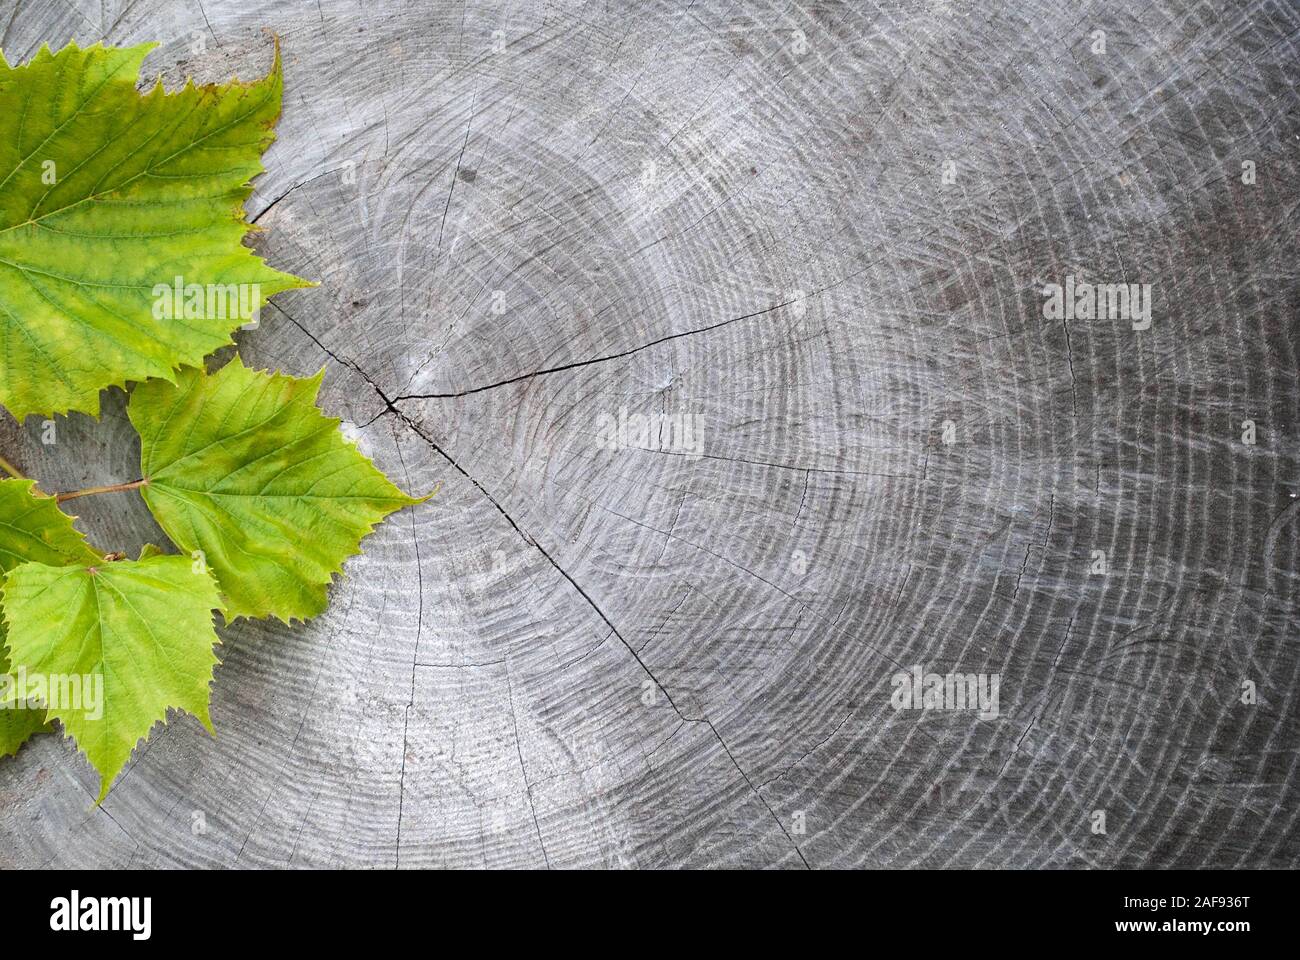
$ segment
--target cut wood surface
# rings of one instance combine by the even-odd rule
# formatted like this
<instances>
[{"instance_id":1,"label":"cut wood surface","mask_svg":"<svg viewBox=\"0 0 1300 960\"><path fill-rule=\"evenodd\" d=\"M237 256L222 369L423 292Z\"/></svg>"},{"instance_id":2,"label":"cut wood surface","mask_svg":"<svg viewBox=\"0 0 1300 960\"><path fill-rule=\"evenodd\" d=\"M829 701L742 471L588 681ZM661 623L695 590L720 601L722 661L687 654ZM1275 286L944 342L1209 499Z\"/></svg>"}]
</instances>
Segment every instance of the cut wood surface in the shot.
<instances>
[{"instance_id":1,"label":"cut wood surface","mask_svg":"<svg viewBox=\"0 0 1300 960\"><path fill-rule=\"evenodd\" d=\"M0 764L0 866L982 867L1295 866L1300 860L1297 556L1300 546L1300 239L1300 9L1287 0L739 2L328 0L3 0L0 44L11 64L65 43L162 41L145 66L171 85L264 73L278 34L285 61L284 113L248 210L267 261L322 285L281 294L239 342L246 361L301 376L326 367L322 404L398 484L435 499L382 523L333 588L330 610L305 626L243 620L223 629L209 737L189 715L156 728L100 808L95 775L69 742L47 734ZM53 492L138 478L139 450L115 390L101 419L60 418L50 445L39 417L0 424L0 450ZM1045 317L1045 288L1069 279L1151 286L1151 321ZM898 673L996 675L997 711L896 709ZM69 502L95 543L130 551L163 538L134 490Z\"/></svg>"}]
</instances>

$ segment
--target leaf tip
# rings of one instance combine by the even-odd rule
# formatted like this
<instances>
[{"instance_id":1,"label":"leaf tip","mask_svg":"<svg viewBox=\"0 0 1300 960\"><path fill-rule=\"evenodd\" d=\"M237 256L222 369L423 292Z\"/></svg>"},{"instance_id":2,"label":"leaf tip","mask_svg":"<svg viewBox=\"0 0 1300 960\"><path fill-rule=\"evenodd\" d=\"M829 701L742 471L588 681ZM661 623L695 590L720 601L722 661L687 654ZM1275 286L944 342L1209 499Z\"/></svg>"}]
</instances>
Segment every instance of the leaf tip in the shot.
<instances>
[{"instance_id":1,"label":"leaf tip","mask_svg":"<svg viewBox=\"0 0 1300 960\"><path fill-rule=\"evenodd\" d=\"M443 481L439 480L431 491L423 496L417 497L413 497L407 494L403 494L408 500L410 505L418 505L427 502L437 495L443 485Z\"/></svg>"},{"instance_id":2,"label":"leaf tip","mask_svg":"<svg viewBox=\"0 0 1300 960\"><path fill-rule=\"evenodd\" d=\"M277 76L282 74L282 63L281 46L279 34L273 30L267 30L273 41L273 63L269 76Z\"/></svg>"}]
</instances>

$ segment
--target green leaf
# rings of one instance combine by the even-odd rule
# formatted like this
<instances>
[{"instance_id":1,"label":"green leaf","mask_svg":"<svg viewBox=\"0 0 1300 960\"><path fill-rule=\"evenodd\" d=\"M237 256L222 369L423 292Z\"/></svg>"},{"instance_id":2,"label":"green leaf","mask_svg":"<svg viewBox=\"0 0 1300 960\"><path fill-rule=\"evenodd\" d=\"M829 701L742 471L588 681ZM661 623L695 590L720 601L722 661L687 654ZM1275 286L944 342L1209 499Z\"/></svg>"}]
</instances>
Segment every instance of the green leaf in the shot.
<instances>
[{"instance_id":1,"label":"green leaf","mask_svg":"<svg viewBox=\"0 0 1300 960\"><path fill-rule=\"evenodd\" d=\"M204 356L231 341L231 333L249 319L242 307L259 308L274 292L310 284L268 267L240 242L249 228L242 208L280 112L282 82L278 49L271 74L256 82L194 87L166 95L160 82L142 96L135 87L142 61L154 44L117 48L68 46L54 54L44 47L25 66L11 67L0 57L0 377L0 402L16 416L77 410L98 415L100 389L150 377L174 378L177 366L199 364ZM184 295L174 303L177 277Z\"/></svg>"},{"instance_id":2,"label":"green leaf","mask_svg":"<svg viewBox=\"0 0 1300 960\"><path fill-rule=\"evenodd\" d=\"M10 702L0 702L0 757L13 756L32 735L48 730L49 726L44 710L15 706ZM7 675L9 669L6 661L0 656L0 671Z\"/></svg>"},{"instance_id":3,"label":"green leaf","mask_svg":"<svg viewBox=\"0 0 1300 960\"><path fill-rule=\"evenodd\" d=\"M45 678L52 692L55 683L76 685L79 697L47 698L48 716L59 721L101 776L100 801L138 744L171 707L193 712L210 732L209 699L217 639L212 611L222 609L216 584L208 573L195 573L190 559L172 556L154 556L147 559L60 567L28 562L9 571L2 590L11 662L31 675Z\"/></svg>"},{"instance_id":4,"label":"green leaf","mask_svg":"<svg viewBox=\"0 0 1300 960\"><path fill-rule=\"evenodd\" d=\"M103 556L90 548L73 524L73 518L62 512L53 497L38 496L33 493L34 481L27 479L0 479L0 574L23 562L34 561L55 566L82 563L90 564L103 560Z\"/></svg>"},{"instance_id":5,"label":"green leaf","mask_svg":"<svg viewBox=\"0 0 1300 960\"><path fill-rule=\"evenodd\" d=\"M0 757L15 755L25 741L36 733L50 729L44 708L32 709L17 700L18 691L6 651L7 637L4 627L0 622Z\"/></svg>"},{"instance_id":6,"label":"green leaf","mask_svg":"<svg viewBox=\"0 0 1300 960\"><path fill-rule=\"evenodd\" d=\"M89 547L69 516L59 510L54 499L33 495L34 482L30 480L0 479L0 575L23 562L34 561L54 565L96 562L103 559ZM0 689L0 756L12 755L30 735L47 728L46 710L14 705L12 680ZM6 650L6 632L0 623L0 678L10 677L10 665Z\"/></svg>"},{"instance_id":7,"label":"green leaf","mask_svg":"<svg viewBox=\"0 0 1300 960\"><path fill-rule=\"evenodd\" d=\"M361 539L390 512L421 501L404 494L339 434L337 419L325 417L315 406L323 371L308 380L250 369L237 357L215 374L185 370L174 384L154 380L135 386L127 411L141 437L143 497L163 530L186 552L200 551L221 585L231 617L309 618L325 610L327 587L345 559L358 552Z\"/></svg>"},{"instance_id":8,"label":"green leaf","mask_svg":"<svg viewBox=\"0 0 1300 960\"><path fill-rule=\"evenodd\" d=\"M0 622L0 757L11 756L33 735L50 729L44 708L27 708L25 700L19 703L16 679L12 674L6 648L7 636L4 626Z\"/></svg>"}]
</instances>

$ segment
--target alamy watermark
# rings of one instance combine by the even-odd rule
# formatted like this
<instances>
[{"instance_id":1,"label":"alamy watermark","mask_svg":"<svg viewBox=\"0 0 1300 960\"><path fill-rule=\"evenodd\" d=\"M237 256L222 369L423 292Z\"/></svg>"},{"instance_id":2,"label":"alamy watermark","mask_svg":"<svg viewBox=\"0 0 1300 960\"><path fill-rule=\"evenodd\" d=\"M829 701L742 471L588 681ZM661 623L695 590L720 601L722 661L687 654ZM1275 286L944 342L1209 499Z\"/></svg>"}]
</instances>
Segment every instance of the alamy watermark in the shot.
<instances>
[{"instance_id":1,"label":"alamy watermark","mask_svg":"<svg viewBox=\"0 0 1300 960\"><path fill-rule=\"evenodd\" d=\"M980 673L952 673L942 674L925 671L921 665L914 665L910 672L901 671L893 675L891 682L894 688L890 701L896 710L912 709L916 710L977 711L981 719L993 719L999 716L1000 675Z\"/></svg>"},{"instance_id":2,"label":"alamy watermark","mask_svg":"<svg viewBox=\"0 0 1300 960\"><path fill-rule=\"evenodd\" d=\"M1152 321L1152 285L1120 283L1094 284L1077 280L1072 274L1066 276L1064 284L1047 283L1042 290L1044 298L1043 315L1046 319L1061 320L1107 320L1128 320L1135 331L1142 331L1150 328Z\"/></svg>"},{"instance_id":3,"label":"alamy watermark","mask_svg":"<svg viewBox=\"0 0 1300 960\"><path fill-rule=\"evenodd\" d=\"M52 674L30 673L20 665L16 672L0 674L0 709L45 709L63 712L83 712L88 720L102 719L104 708L104 679L102 673L86 674Z\"/></svg>"},{"instance_id":4,"label":"alamy watermark","mask_svg":"<svg viewBox=\"0 0 1300 960\"><path fill-rule=\"evenodd\" d=\"M627 408L621 408L616 415L601 413L597 420L597 444L600 449L614 450L633 449L669 452L683 455L696 460L703 454L703 434L700 415L685 413L628 414Z\"/></svg>"},{"instance_id":5,"label":"alamy watermark","mask_svg":"<svg viewBox=\"0 0 1300 960\"><path fill-rule=\"evenodd\" d=\"M91 931L95 932L116 931L130 932L135 941L150 940L152 897L103 897L83 896L74 888L68 897L55 897L50 903L51 915L49 925L51 930L57 932L72 932Z\"/></svg>"},{"instance_id":6,"label":"alamy watermark","mask_svg":"<svg viewBox=\"0 0 1300 960\"><path fill-rule=\"evenodd\" d=\"M260 283L201 284L184 282L184 277L177 275L171 284L159 283L152 288L154 318L159 320L196 319L241 320L246 327L258 326L263 299Z\"/></svg>"}]
</instances>

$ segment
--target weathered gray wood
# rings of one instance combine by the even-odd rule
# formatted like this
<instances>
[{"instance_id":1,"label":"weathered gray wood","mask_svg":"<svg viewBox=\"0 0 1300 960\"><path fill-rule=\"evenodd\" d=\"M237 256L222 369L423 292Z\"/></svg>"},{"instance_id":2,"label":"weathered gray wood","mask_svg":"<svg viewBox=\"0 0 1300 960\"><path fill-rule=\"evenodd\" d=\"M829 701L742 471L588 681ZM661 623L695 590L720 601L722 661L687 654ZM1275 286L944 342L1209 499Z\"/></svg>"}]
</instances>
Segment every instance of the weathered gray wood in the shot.
<instances>
[{"instance_id":1,"label":"weathered gray wood","mask_svg":"<svg viewBox=\"0 0 1300 960\"><path fill-rule=\"evenodd\" d=\"M931 3L442 2L229 0L23 0L0 15L5 54L22 60L42 42L163 40L147 64L174 82L264 71L274 30L285 50L285 113L250 209L266 232L255 242L276 266L322 280L321 288L285 294L240 345L251 361L304 375L326 365L324 405L361 427L362 443L395 479L438 498L383 525L334 591L330 612L303 629L244 622L226 630L209 739L190 717L158 729L100 809L89 770L68 744L48 736L0 765L0 864L28 866L1294 866L1297 861L1297 483L1297 212L1300 12L1286 0ZM54 489L136 477L136 452L118 397L97 424L74 416L44 448L38 420L0 430L6 450ZM1001 716L893 710L891 675L910 666L1001 675ZM1043 319L1041 287L1067 276L1154 285L1154 323ZM621 411L697 416L705 454L599 449L600 417ZM130 548L160 536L135 495L77 501L96 541ZM1258 445L1240 442L1244 419L1258 423ZM1105 551L1109 573L1091 576L1092 551ZM1259 703L1241 703L1243 679L1257 684Z\"/></svg>"}]
</instances>

